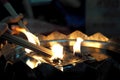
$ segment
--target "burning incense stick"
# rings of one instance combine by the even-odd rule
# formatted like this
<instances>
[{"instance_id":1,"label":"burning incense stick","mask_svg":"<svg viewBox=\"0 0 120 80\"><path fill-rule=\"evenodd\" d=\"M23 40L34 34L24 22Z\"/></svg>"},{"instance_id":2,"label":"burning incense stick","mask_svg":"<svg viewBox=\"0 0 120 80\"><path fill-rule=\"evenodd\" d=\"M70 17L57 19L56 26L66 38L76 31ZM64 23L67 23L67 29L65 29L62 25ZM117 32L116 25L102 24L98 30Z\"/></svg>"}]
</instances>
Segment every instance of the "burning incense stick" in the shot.
<instances>
[{"instance_id":1,"label":"burning incense stick","mask_svg":"<svg viewBox=\"0 0 120 80\"><path fill-rule=\"evenodd\" d=\"M81 47L82 46L87 47L99 48L113 51L119 53L120 53L120 49L118 48L120 48L120 44L115 43L108 41L104 41L90 40L86 40L82 41ZM45 42L65 42L76 41L76 39L57 39L55 40L43 40L39 41L44 43Z\"/></svg>"},{"instance_id":2,"label":"burning incense stick","mask_svg":"<svg viewBox=\"0 0 120 80\"><path fill-rule=\"evenodd\" d=\"M89 40L84 40L81 45L81 46L88 47L98 48L103 49L109 50L115 52L120 53L120 44L114 42L106 41L108 42L103 41Z\"/></svg>"},{"instance_id":3,"label":"burning incense stick","mask_svg":"<svg viewBox=\"0 0 120 80\"><path fill-rule=\"evenodd\" d=\"M47 48L46 48L42 46L38 46L23 39L16 36L11 35L7 33L6 33L1 36L1 37L11 42L24 47L32 50L36 52L36 54L40 55L44 57L51 57L52 55L52 51Z\"/></svg>"},{"instance_id":4,"label":"burning incense stick","mask_svg":"<svg viewBox=\"0 0 120 80\"><path fill-rule=\"evenodd\" d=\"M45 42L67 42L72 41L76 41L76 39L56 39L52 40L43 40L39 41L44 43Z\"/></svg>"}]
</instances>

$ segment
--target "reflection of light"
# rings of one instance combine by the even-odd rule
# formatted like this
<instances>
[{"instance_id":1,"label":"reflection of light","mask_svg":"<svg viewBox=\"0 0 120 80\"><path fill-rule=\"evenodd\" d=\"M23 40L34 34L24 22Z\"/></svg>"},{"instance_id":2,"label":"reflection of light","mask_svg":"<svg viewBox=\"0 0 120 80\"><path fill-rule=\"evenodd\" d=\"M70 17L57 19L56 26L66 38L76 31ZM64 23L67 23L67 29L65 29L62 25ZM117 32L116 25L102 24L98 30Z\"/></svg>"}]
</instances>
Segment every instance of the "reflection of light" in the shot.
<instances>
[{"instance_id":1,"label":"reflection of light","mask_svg":"<svg viewBox=\"0 0 120 80\"><path fill-rule=\"evenodd\" d=\"M29 32L23 28L16 27L12 27L12 28L14 31L15 33L15 31L18 32L16 31L24 33L26 36L29 42L34 43L32 44L40 45L40 43L38 37L37 37L33 34L30 32ZM33 52L31 50L27 49L24 50L28 53Z\"/></svg>"},{"instance_id":2,"label":"reflection of light","mask_svg":"<svg viewBox=\"0 0 120 80\"><path fill-rule=\"evenodd\" d=\"M86 42L82 44L85 46L90 47L101 48L102 46L102 44L98 42Z\"/></svg>"},{"instance_id":3,"label":"reflection of light","mask_svg":"<svg viewBox=\"0 0 120 80\"><path fill-rule=\"evenodd\" d=\"M34 55L31 57L37 60L37 61L46 62L41 56Z\"/></svg>"},{"instance_id":4,"label":"reflection of light","mask_svg":"<svg viewBox=\"0 0 120 80\"><path fill-rule=\"evenodd\" d=\"M38 66L38 64L42 64L41 63L40 61L33 61L28 59L26 62L26 63L29 67L33 69L34 68Z\"/></svg>"},{"instance_id":5,"label":"reflection of light","mask_svg":"<svg viewBox=\"0 0 120 80\"><path fill-rule=\"evenodd\" d=\"M38 37L37 37L31 33L26 31L27 32L23 32L27 37L28 41L34 44L39 45L40 45L40 43ZM27 49L25 49L28 54L29 52L30 54L31 50Z\"/></svg>"},{"instance_id":6,"label":"reflection of light","mask_svg":"<svg viewBox=\"0 0 120 80\"><path fill-rule=\"evenodd\" d=\"M53 54L52 59L60 58L61 60L63 57L63 46L57 43L55 44L51 47Z\"/></svg>"},{"instance_id":7,"label":"reflection of light","mask_svg":"<svg viewBox=\"0 0 120 80\"><path fill-rule=\"evenodd\" d=\"M84 40L82 38L78 37L77 40L73 46L73 53L76 53L74 52L79 53L81 52L81 42Z\"/></svg>"}]
</instances>

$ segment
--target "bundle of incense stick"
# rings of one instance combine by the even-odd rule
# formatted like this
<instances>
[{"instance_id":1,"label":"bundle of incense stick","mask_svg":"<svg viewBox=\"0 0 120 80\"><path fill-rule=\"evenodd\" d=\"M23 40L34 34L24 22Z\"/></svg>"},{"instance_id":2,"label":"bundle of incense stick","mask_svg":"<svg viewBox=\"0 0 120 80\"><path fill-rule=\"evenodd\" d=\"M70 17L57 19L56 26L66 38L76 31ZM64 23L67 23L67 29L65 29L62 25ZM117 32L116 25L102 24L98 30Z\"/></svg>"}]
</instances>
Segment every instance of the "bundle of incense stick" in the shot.
<instances>
[{"instance_id":1,"label":"bundle of incense stick","mask_svg":"<svg viewBox=\"0 0 120 80\"><path fill-rule=\"evenodd\" d=\"M28 41L16 36L6 33L2 35L1 38L3 38L9 41L10 42L11 42L24 47L32 50L35 52L37 53L35 54L38 54L44 57L51 57L52 55L52 51L49 49L42 46L38 46L32 43L28 42Z\"/></svg>"},{"instance_id":2,"label":"bundle of incense stick","mask_svg":"<svg viewBox=\"0 0 120 80\"><path fill-rule=\"evenodd\" d=\"M99 48L108 50L113 51L119 53L120 53L120 49L118 48L120 48L120 44L113 42L108 41L104 41L90 40L86 40L82 41L81 47L82 46L87 47ZM65 42L76 41L76 39L55 39L53 40L43 40L39 41L44 43L45 42Z\"/></svg>"}]
</instances>

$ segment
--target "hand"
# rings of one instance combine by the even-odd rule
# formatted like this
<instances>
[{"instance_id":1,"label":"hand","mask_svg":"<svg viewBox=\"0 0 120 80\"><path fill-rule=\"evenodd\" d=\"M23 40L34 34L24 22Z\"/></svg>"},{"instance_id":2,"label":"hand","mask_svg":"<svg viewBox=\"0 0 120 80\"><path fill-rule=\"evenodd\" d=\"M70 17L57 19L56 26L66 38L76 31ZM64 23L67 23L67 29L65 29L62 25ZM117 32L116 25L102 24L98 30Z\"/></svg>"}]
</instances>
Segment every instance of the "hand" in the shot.
<instances>
[{"instance_id":1,"label":"hand","mask_svg":"<svg viewBox=\"0 0 120 80\"><path fill-rule=\"evenodd\" d=\"M8 25L5 23L0 23L0 36L4 34L8 29ZM0 50L3 46L4 45L7 43L6 40L5 40L0 37Z\"/></svg>"},{"instance_id":2,"label":"hand","mask_svg":"<svg viewBox=\"0 0 120 80\"><path fill-rule=\"evenodd\" d=\"M0 36L5 33L8 29L8 25L5 23L0 23Z\"/></svg>"},{"instance_id":3,"label":"hand","mask_svg":"<svg viewBox=\"0 0 120 80\"><path fill-rule=\"evenodd\" d=\"M8 23L6 24L12 23L16 23L20 21L22 18L23 20L24 15L23 17L23 14L19 14L19 15L14 17L10 16L9 16L5 18L0 22L4 23Z\"/></svg>"},{"instance_id":4,"label":"hand","mask_svg":"<svg viewBox=\"0 0 120 80\"><path fill-rule=\"evenodd\" d=\"M12 27L21 27L17 24L15 23L17 23L21 20L22 20L24 16L22 15L24 14L19 14L19 15L14 17L10 16L9 16L5 18L1 21L1 24L5 23L9 25L9 27L8 25L9 29L12 29ZM23 22L24 25L27 25L28 24L27 20L24 19Z\"/></svg>"},{"instance_id":5,"label":"hand","mask_svg":"<svg viewBox=\"0 0 120 80\"><path fill-rule=\"evenodd\" d=\"M6 32L8 32L8 26L9 28L8 24L11 23L16 23L20 21L23 17L23 15L21 14L15 17L10 17L12 16L8 17L7 17L0 22L0 36L4 34ZM6 44L7 41L3 39L0 37L0 48L2 48L2 46ZM13 26L18 26L19 25L15 25ZM14 25L10 25L12 26Z\"/></svg>"}]
</instances>

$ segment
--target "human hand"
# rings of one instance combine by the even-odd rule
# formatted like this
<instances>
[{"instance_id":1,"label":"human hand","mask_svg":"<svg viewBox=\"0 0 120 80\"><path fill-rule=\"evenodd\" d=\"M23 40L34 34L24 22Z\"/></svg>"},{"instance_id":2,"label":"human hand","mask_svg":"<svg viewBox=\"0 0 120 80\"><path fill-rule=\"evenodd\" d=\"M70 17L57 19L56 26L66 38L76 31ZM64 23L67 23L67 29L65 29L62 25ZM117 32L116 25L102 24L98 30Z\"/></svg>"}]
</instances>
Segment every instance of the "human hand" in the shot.
<instances>
[{"instance_id":1,"label":"human hand","mask_svg":"<svg viewBox=\"0 0 120 80\"><path fill-rule=\"evenodd\" d=\"M0 48L4 47L2 46L6 44L6 40L1 38L1 37L8 29L8 25L5 23L0 23Z\"/></svg>"},{"instance_id":2,"label":"human hand","mask_svg":"<svg viewBox=\"0 0 120 80\"><path fill-rule=\"evenodd\" d=\"M14 26L15 27L16 26L17 27L19 26L13 23L15 23L19 22L23 17L23 15L21 14L15 17L13 17L11 16L7 17L0 22L0 48L1 46L1 45L5 45L6 41L5 39L1 38L1 37L4 33L9 32L10 28L10 27ZM10 26L8 26L8 24L13 24ZM11 32L12 32L12 31L11 30ZM10 32L10 34L11 34L11 33Z\"/></svg>"},{"instance_id":3,"label":"human hand","mask_svg":"<svg viewBox=\"0 0 120 80\"><path fill-rule=\"evenodd\" d=\"M0 36L5 33L8 29L8 25L5 23L0 23Z\"/></svg>"},{"instance_id":4,"label":"human hand","mask_svg":"<svg viewBox=\"0 0 120 80\"><path fill-rule=\"evenodd\" d=\"M23 14L19 14L18 16L12 17L14 16L9 16L5 18L0 22L4 23L8 23L6 24L12 23L16 23L20 21L22 18L23 20L24 15L23 17Z\"/></svg>"},{"instance_id":5,"label":"human hand","mask_svg":"<svg viewBox=\"0 0 120 80\"><path fill-rule=\"evenodd\" d=\"M12 30L12 27L22 27L18 24L21 20L23 23L23 25L27 25L28 23L26 19L23 19L24 15L23 17L23 14L20 14L16 16L9 16L5 18L1 21L1 23L5 23L9 25L8 27L10 27L8 28Z\"/></svg>"}]
</instances>

